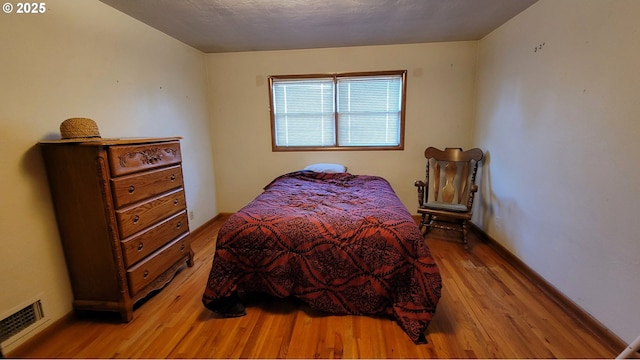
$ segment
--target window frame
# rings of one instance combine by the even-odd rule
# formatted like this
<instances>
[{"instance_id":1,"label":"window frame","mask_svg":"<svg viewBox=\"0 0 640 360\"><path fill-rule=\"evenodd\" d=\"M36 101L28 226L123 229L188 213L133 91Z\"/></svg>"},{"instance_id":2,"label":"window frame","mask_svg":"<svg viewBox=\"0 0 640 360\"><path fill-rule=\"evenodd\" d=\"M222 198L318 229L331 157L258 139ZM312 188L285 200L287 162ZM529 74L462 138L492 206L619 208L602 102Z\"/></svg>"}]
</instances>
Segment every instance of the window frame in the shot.
<instances>
[{"instance_id":1,"label":"window frame","mask_svg":"<svg viewBox=\"0 0 640 360\"><path fill-rule=\"evenodd\" d=\"M272 152L300 151L363 151L386 150L404 150L406 101L406 92L407 70L393 70L389 71L353 72L322 74L281 75L268 76L269 105L269 109L271 128ZM280 146L276 145L276 132L275 115L273 111L274 98L273 91L273 87L274 81L281 80L322 79L332 78L334 89L334 117L336 144L338 141L338 123L339 113L336 105L338 96L337 85L339 78L370 77L375 77L396 76L401 77L401 94L399 136L399 144L395 146L342 146L338 144L330 146Z\"/></svg>"}]
</instances>

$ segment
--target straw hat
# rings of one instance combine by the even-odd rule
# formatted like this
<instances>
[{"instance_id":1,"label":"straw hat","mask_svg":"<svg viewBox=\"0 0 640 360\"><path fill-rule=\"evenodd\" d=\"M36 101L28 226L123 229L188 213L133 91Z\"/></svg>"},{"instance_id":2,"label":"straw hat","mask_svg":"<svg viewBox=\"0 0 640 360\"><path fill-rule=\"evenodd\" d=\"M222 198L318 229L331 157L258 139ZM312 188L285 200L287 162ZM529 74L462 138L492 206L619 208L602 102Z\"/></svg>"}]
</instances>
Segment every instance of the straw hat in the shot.
<instances>
[{"instance_id":1,"label":"straw hat","mask_svg":"<svg viewBox=\"0 0 640 360\"><path fill-rule=\"evenodd\" d=\"M60 130L62 140L73 141L77 141L100 140L101 138L97 124L92 119L86 118L69 118L61 123Z\"/></svg>"}]
</instances>

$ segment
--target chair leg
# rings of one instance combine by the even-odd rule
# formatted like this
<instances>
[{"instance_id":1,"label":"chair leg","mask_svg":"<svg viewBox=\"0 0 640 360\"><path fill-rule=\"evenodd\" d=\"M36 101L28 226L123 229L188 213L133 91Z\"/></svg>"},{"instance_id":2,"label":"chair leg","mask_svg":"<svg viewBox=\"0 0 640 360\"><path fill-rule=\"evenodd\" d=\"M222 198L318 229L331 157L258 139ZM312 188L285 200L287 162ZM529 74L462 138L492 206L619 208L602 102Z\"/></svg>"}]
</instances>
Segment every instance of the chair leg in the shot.
<instances>
[{"instance_id":1,"label":"chair leg","mask_svg":"<svg viewBox=\"0 0 640 360\"><path fill-rule=\"evenodd\" d=\"M465 246L465 248L468 243L467 236L467 221L462 221L462 227L463 243Z\"/></svg>"},{"instance_id":2,"label":"chair leg","mask_svg":"<svg viewBox=\"0 0 640 360\"><path fill-rule=\"evenodd\" d=\"M419 226L422 234L424 236L426 233L426 229L427 231L426 225L425 218L427 214L422 214Z\"/></svg>"},{"instance_id":3,"label":"chair leg","mask_svg":"<svg viewBox=\"0 0 640 360\"><path fill-rule=\"evenodd\" d=\"M427 217L425 224L425 228L424 235L426 235L432 226L433 224L433 216L432 214L428 214Z\"/></svg>"}]
</instances>

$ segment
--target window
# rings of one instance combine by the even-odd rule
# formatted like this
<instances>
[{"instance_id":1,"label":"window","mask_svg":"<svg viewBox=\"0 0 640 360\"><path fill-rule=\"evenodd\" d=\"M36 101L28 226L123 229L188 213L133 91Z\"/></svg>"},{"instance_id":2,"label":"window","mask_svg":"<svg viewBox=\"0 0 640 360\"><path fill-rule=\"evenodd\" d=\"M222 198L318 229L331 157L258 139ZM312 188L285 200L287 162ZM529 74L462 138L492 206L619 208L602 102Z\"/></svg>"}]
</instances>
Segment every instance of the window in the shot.
<instances>
[{"instance_id":1,"label":"window","mask_svg":"<svg viewBox=\"0 0 640 360\"><path fill-rule=\"evenodd\" d=\"M404 146L404 101L406 77L406 71L391 71L387 72L355 73L328 75L312 75L270 76L269 81L270 99L271 105L272 145L273 151L309 150L341 150L386 149L401 150Z\"/></svg>"}]
</instances>

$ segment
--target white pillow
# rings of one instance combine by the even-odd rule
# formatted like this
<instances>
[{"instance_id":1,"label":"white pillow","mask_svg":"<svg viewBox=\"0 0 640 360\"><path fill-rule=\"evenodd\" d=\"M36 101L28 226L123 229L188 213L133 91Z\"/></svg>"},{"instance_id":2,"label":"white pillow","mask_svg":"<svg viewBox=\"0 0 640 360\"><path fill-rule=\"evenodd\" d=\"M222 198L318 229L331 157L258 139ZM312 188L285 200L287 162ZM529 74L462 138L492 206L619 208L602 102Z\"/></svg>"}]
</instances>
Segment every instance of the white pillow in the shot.
<instances>
[{"instance_id":1,"label":"white pillow","mask_svg":"<svg viewBox=\"0 0 640 360\"><path fill-rule=\"evenodd\" d=\"M307 170L315 172L336 173L346 172L347 168L343 165L339 164L325 163L315 163L317 164L312 164L305 167L303 170Z\"/></svg>"}]
</instances>

